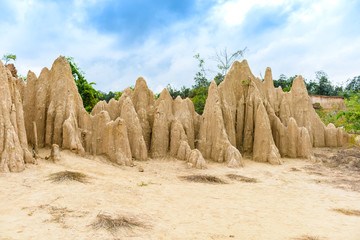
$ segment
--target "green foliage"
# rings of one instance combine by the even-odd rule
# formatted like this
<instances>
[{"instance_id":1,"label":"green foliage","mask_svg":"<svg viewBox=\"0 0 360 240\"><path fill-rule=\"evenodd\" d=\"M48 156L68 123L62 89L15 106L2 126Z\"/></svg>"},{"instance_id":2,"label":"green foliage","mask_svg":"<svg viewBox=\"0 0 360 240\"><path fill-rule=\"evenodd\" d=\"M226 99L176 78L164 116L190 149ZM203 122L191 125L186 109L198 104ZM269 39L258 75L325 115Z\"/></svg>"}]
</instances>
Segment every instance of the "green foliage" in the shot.
<instances>
[{"instance_id":1,"label":"green foliage","mask_svg":"<svg viewBox=\"0 0 360 240\"><path fill-rule=\"evenodd\" d=\"M193 89L192 92L194 96L191 98L189 99L193 102L195 110L197 113L202 114L204 110L205 105L208 94L208 89L204 88L199 88L197 89Z\"/></svg>"},{"instance_id":2,"label":"green foliage","mask_svg":"<svg viewBox=\"0 0 360 240\"><path fill-rule=\"evenodd\" d=\"M225 77L226 76L220 73L219 73L215 76L214 80L218 86L224 79Z\"/></svg>"},{"instance_id":3,"label":"green foliage","mask_svg":"<svg viewBox=\"0 0 360 240\"><path fill-rule=\"evenodd\" d=\"M16 61L16 55L14 54L7 54L3 55L3 56L2 60L5 61L5 65L11 60Z\"/></svg>"},{"instance_id":4,"label":"green foliage","mask_svg":"<svg viewBox=\"0 0 360 240\"><path fill-rule=\"evenodd\" d=\"M74 61L73 57L68 57L65 59L67 59L70 65L72 72L73 77L78 89L79 94L80 94L83 101L84 109L85 107L86 111L90 113L93 108L99 100L100 97L103 97L101 93L98 91L94 89L93 85L97 85L96 84L92 82L88 83L88 82L85 78L84 73L77 65Z\"/></svg>"},{"instance_id":5,"label":"green foliage","mask_svg":"<svg viewBox=\"0 0 360 240\"><path fill-rule=\"evenodd\" d=\"M356 92L358 93L350 92L350 96L347 100L346 98L346 103L347 109L343 111L340 111L338 115L337 114L337 119L345 118L344 124L344 128L349 132L360 133L360 91Z\"/></svg>"},{"instance_id":6,"label":"green foliage","mask_svg":"<svg viewBox=\"0 0 360 240\"><path fill-rule=\"evenodd\" d=\"M334 107L334 109L326 111L327 110L319 109L315 109L315 110L324 124L327 126L329 123L333 123L336 127L342 127L344 124L344 118L338 118L339 110Z\"/></svg>"},{"instance_id":7,"label":"green foliage","mask_svg":"<svg viewBox=\"0 0 360 240\"><path fill-rule=\"evenodd\" d=\"M185 98L190 96L191 91L190 88L187 88L184 86L179 90L173 87L169 84L168 83L167 88L168 90L173 99L174 99L178 96L182 97L180 98Z\"/></svg>"},{"instance_id":8,"label":"green foliage","mask_svg":"<svg viewBox=\"0 0 360 240\"><path fill-rule=\"evenodd\" d=\"M351 92L351 91L355 92L359 92L360 90L360 76L357 76L350 80L350 79L347 81L348 83L345 89L347 92Z\"/></svg>"},{"instance_id":9,"label":"green foliage","mask_svg":"<svg viewBox=\"0 0 360 240\"><path fill-rule=\"evenodd\" d=\"M345 130L350 133L360 133L360 92L356 93L352 92L351 91L349 99L346 99L346 106L347 106L346 110L338 110L337 106L330 110L316 109L316 111L322 121L326 125L333 123L337 127L344 127Z\"/></svg>"},{"instance_id":10,"label":"green foliage","mask_svg":"<svg viewBox=\"0 0 360 240\"><path fill-rule=\"evenodd\" d=\"M110 91L107 93L100 91L98 92L100 92L100 96L98 96L99 101L105 100L108 103L113 97L116 100L118 100L120 97L122 93L123 92L114 92Z\"/></svg>"},{"instance_id":11,"label":"green foliage","mask_svg":"<svg viewBox=\"0 0 360 240\"><path fill-rule=\"evenodd\" d=\"M18 78L21 78L25 81L23 82L27 82L27 76L24 76L20 74L19 73Z\"/></svg>"},{"instance_id":12,"label":"green foliage","mask_svg":"<svg viewBox=\"0 0 360 240\"><path fill-rule=\"evenodd\" d=\"M316 74L316 78L318 82L318 84L315 89L316 89L316 94L320 95L331 96L332 96L333 92L333 87L328 79L328 77L326 73L322 71L318 71L314 74Z\"/></svg>"},{"instance_id":13,"label":"green foliage","mask_svg":"<svg viewBox=\"0 0 360 240\"><path fill-rule=\"evenodd\" d=\"M321 71L317 71L316 74L316 78L317 79L308 81L304 79L307 90L309 94L317 95L334 96L342 96L345 94L343 90L342 86L333 86L329 80L327 75L325 72ZM294 79L298 76L296 75L288 78L283 74L281 74L278 80L274 80L274 86L277 87L281 86L281 87L285 92L289 92L291 89Z\"/></svg>"},{"instance_id":14,"label":"green foliage","mask_svg":"<svg viewBox=\"0 0 360 240\"><path fill-rule=\"evenodd\" d=\"M204 66L204 59L200 59L200 54L197 54L193 57L199 61L198 67L200 68L199 72L197 72L194 78L196 84L192 86L191 94L194 96L190 98L194 105L195 111L200 114L202 114L205 106L206 101L208 94L208 90L210 83L206 77L206 74Z\"/></svg>"},{"instance_id":15,"label":"green foliage","mask_svg":"<svg viewBox=\"0 0 360 240\"><path fill-rule=\"evenodd\" d=\"M296 75L288 78L283 74L281 74L278 80L273 80L275 88L280 86L283 90L283 91L288 92L291 90L291 87L295 78L298 76Z\"/></svg>"}]
</instances>

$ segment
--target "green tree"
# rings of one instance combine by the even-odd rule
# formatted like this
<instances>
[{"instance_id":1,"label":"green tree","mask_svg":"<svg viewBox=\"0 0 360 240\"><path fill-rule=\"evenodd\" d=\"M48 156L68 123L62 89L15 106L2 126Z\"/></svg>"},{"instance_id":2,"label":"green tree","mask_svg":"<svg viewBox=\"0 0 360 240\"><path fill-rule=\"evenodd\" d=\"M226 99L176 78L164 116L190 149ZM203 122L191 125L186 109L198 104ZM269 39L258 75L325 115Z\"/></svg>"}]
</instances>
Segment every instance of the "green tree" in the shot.
<instances>
[{"instance_id":1,"label":"green tree","mask_svg":"<svg viewBox=\"0 0 360 240\"><path fill-rule=\"evenodd\" d=\"M328 75L323 71L318 71L314 74L316 74L316 79L318 83L316 90L316 94L321 95L332 96L333 94L333 85L332 87L330 80L329 82Z\"/></svg>"},{"instance_id":2,"label":"green tree","mask_svg":"<svg viewBox=\"0 0 360 240\"><path fill-rule=\"evenodd\" d=\"M283 91L288 92L290 91L294 80L297 76L298 75L295 75L291 77L287 78L284 74L281 74L278 80L273 80L275 88L276 87L281 87Z\"/></svg>"},{"instance_id":3,"label":"green tree","mask_svg":"<svg viewBox=\"0 0 360 240\"><path fill-rule=\"evenodd\" d=\"M68 57L65 59L67 59L70 65L72 72L73 77L78 89L78 91L83 101L83 105L86 110L86 111L90 113L93 108L99 100L100 97L102 97L102 94L98 91L94 89L93 85L97 85L93 82L88 83L88 82L85 78L85 74L78 66L75 62L73 57Z\"/></svg>"},{"instance_id":4,"label":"green tree","mask_svg":"<svg viewBox=\"0 0 360 240\"><path fill-rule=\"evenodd\" d=\"M349 92L353 91L354 92L359 92L360 90L360 76L357 76L352 79L348 79L347 82L347 86L345 88L346 91Z\"/></svg>"},{"instance_id":5,"label":"green tree","mask_svg":"<svg viewBox=\"0 0 360 240\"><path fill-rule=\"evenodd\" d=\"M16 61L16 55L14 54L7 54L3 55L3 56L2 60L5 61L5 65L10 61L12 61L10 60Z\"/></svg>"},{"instance_id":6,"label":"green tree","mask_svg":"<svg viewBox=\"0 0 360 240\"><path fill-rule=\"evenodd\" d=\"M122 93L123 92L115 92L109 91L108 93L100 91L98 92L100 92L100 96L98 96L99 101L105 100L108 103L113 97L116 100L118 100L120 97Z\"/></svg>"},{"instance_id":7,"label":"green tree","mask_svg":"<svg viewBox=\"0 0 360 240\"><path fill-rule=\"evenodd\" d=\"M197 54L193 57L199 61L198 66L200 69L198 70L200 71L195 74L194 81L195 79L195 85L192 86L191 95L194 95L191 99L194 105L195 110L197 113L202 114L205 106L206 101L208 94L208 90L210 83L206 77L206 72L204 67L204 63L205 63L204 59L200 58L200 54Z\"/></svg>"}]
</instances>

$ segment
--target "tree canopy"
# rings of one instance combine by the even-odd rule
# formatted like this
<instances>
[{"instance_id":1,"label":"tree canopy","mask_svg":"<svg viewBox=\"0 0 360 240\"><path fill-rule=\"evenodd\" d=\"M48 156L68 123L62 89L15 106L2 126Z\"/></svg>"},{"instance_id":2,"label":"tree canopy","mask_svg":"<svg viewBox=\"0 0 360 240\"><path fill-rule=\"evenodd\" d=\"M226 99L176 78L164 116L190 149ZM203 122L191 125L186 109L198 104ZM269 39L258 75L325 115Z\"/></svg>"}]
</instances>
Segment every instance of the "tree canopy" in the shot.
<instances>
[{"instance_id":1,"label":"tree canopy","mask_svg":"<svg viewBox=\"0 0 360 240\"><path fill-rule=\"evenodd\" d=\"M3 56L2 60L5 61L5 65L10 61L12 61L10 60L16 61L16 57L17 58L15 54L7 54L3 55Z\"/></svg>"},{"instance_id":2,"label":"tree canopy","mask_svg":"<svg viewBox=\"0 0 360 240\"><path fill-rule=\"evenodd\" d=\"M85 107L86 111L90 113L93 108L102 96L102 94L93 87L93 85L97 85L93 82L88 83L88 82L85 78L85 74L78 66L75 62L73 57L66 57L70 65L72 72L73 77L78 89L79 94L80 94L83 101L84 109Z\"/></svg>"}]
</instances>

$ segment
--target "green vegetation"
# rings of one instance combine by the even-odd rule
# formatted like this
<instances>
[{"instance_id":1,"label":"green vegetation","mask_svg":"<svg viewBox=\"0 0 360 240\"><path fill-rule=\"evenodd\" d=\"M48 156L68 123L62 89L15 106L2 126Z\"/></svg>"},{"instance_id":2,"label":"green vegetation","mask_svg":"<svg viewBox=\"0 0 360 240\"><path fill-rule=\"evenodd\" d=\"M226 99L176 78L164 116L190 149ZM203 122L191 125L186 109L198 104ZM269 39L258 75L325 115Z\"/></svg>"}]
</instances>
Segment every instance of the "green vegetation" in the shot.
<instances>
[{"instance_id":1,"label":"green vegetation","mask_svg":"<svg viewBox=\"0 0 360 240\"><path fill-rule=\"evenodd\" d=\"M72 74L76 83L78 90L79 94L80 94L83 101L84 109L85 107L86 111L90 113L93 108L102 96L102 94L98 91L94 89L93 85L97 84L93 82L88 83L88 82L85 78L85 74L77 65L72 57L68 57L65 59L67 59L70 65L72 72Z\"/></svg>"},{"instance_id":2,"label":"green vegetation","mask_svg":"<svg viewBox=\"0 0 360 240\"><path fill-rule=\"evenodd\" d=\"M5 65L10 61L12 61L10 60L16 61L16 57L17 58L15 54L7 54L3 55L3 56L2 60L5 61Z\"/></svg>"},{"instance_id":3,"label":"green vegetation","mask_svg":"<svg viewBox=\"0 0 360 240\"><path fill-rule=\"evenodd\" d=\"M318 71L314 74L316 75L316 79L315 80L311 80L307 81L305 78L304 80L307 90L309 94L317 95L334 96L343 96L344 92L343 87L339 86L333 86L328 78L327 74L322 71ZM294 80L297 76L297 75L288 78L283 74L281 74L279 78L280 79L274 80L274 85L275 87L279 87L279 86L286 92L290 91Z\"/></svg>"},{"instance_id":4,"label":"green vegetation","mask_svg":"<svg viewBox=\"0 0 360 240\"><path fill-rule=\"evenodd\" d=\"M343 125L345 129L349 132L360 133L360 91L356 92L358 93L351 92L349 97L350 98L346 99L346 103L347 109L343 111L340 111L337 116L337 120L342 120Z\"/></svg>"},{"instance_id":5,"label":"green vegetation","mask_svg":"<svg viewBox=\"0 0 360 240\"><path fill-rule=\"evenodd\" d=\"M346 94L349 96L345 100L346 110L339 110L336 106L332 109L327 111L321 108L316 110L320 118L324 122L325 126L332 122L336 127L344 127L345 130L350 133L355 133L360 134L360 91L356 93L351 91L351 92Z\"/></svg>"}]
</instances>

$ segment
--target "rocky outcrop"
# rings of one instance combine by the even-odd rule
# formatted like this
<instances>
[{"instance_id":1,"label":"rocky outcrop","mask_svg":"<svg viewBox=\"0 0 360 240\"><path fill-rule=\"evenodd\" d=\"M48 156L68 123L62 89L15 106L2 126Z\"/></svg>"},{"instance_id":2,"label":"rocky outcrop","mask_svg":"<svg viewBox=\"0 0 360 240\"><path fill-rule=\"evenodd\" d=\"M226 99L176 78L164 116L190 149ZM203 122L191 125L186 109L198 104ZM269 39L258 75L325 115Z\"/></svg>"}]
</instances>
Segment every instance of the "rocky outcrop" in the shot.
<instances>
[{"instance_id":1,"label":"rocky outcrop","mask_svg":"<svg viewBox=\"0 0 360 240\"><path fill-rule=\"evenodd\" d=\"M280 154L278 149L275 145L273 138L269 119L266 112L265 108L261 102L257 109L255 117L255 130L254 134L253 155L253 160L260 162L268 162L272 164L281 164Z\"/></svg>"},{"instance_id":2,"label":"rocky outcrop","mask_svg":"<svg viewBox=\"0 0 360 240\"><path fill-rule=\"evenodd\" d=\"M217 85L213 81L210 86L207 100L203 114L200 121L200 127L197 147L206 159L211 159L218 162L228 162L232 159L227 159L225 158L233 155L226 152L232 151L232 148L228 148L232 145L225 130L224 118L220 103L220 98ZM237 149L238 153L237 155L241 156L240 152Z\"/></svg>"},{"instance_id":3,"label":"rocky outcrop","mask_svg":"<svg viewBox=\"0 0 360 240\"><path fill-rule=\"evenodd\" d=\"M55 162L57 162L61 160L60 150L58 145L57 144L53 144L51 147L51 149L50 158L49 156L50 161Z\"/></svg>"},{"instance_id":4,"label":"rocky outcrop","mask_svg":"<svg viewBox=\"0 0 360 240\"><path fill-rule=\"evenodd\" d=\"M50 69L44 68L38 77L29 70L26 83L21 79L15 79L4 66L0 64L0 92L2 96L0 112L0 135L1 171L20 171L24 169L24 162L33 162L27 144L36 148L56 146L63 149L68 149L79 154L105 155L116 164L132 165L132 159L141 160L171 156L186 161L195 168L206 168L206 160L226 163L230 167L243 167L243 155L257 161L281 165L281 157L304 158L311 158L312 148L325 146L334 147L342 146L348 142L349 136L343 129L330 125L326 127L315 112L308 97L305 84L301 76L295 79L290 92L284 92L279 88L274 88L271 69L266 69L264 82L252 74L246 61L235 62L222 83L218 87L215 82L211 83L203 115L198 115L191 100L171 97L167 89L163 90L157 100L143 78L138 78L134 89L127 88L123 91L119 100L112 99L107 103L103 101L99 102L89 115L85 110L72 75L70 66L64 57L59 57Z\"/></svg>"},{"instance_id":5,"label":"rocky outcrop","mask_svg":"<svg viewBox=\"0 0 360 240\"><path fill-rule=\"evenodd\" d=\"M17 69L16 69L14 64L8 64L4 66L8 69L9 69L12 76L13 77L16 79L18 78L17 73Z\"/></svg>"},{"instance_id":6,"label":"rocky outcrop","mask_svg":"<svg viewBox=\"0 0 360 240\"><path fill-rule=\"evenodd\" d=\"M198 149L193 149L191 152L188 160L192 167L194 167L200 169L206 169L206 163L201 153Z\"/></svg>"},{"instance_id":7,"label":"rocky outcrop","mask_svg":"<svg viewBox=\"0 0 360 240\"><path fill-rule=\"evenodd\" d=\"M0 172L19 172L25 169L25 163L34 163L34 161L28 147L24 123L23 109L22 100L19 91L16 86L16 80L8 69L4 67L4 66L0 60L0 138Z\"/></svg>"},{"instance_id":8,"label":"rocky outcrop","mask_svg":"<svg viewBox=\"0 0 360 240\"><path fill-rule=\"evenodd\" d=\"M27 83L24 91L23 106L24 104L26 132L29 144L35 144L35 135L33 131L33 122L35 122L37 131L37 140L39 147L51 146L56 143L60 148L69 149L77 153L82 155L88 152L91 154L105 154L113 161L120 164L131 164L132 158L127 131L127 127L123 119L111 119L107 111L100 111L95 115L89 115L83 107L82 99L78 93L77 88L72 76L70 67L67 61L64 57L59 57L54 63L51 69L44 68L38 79L33 72L28 72Z\"/></svg>"}]
</instances>

